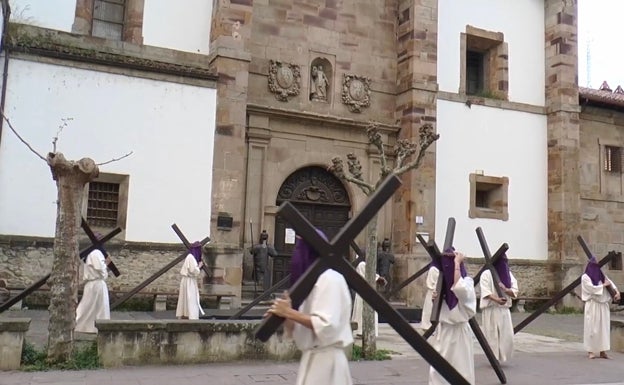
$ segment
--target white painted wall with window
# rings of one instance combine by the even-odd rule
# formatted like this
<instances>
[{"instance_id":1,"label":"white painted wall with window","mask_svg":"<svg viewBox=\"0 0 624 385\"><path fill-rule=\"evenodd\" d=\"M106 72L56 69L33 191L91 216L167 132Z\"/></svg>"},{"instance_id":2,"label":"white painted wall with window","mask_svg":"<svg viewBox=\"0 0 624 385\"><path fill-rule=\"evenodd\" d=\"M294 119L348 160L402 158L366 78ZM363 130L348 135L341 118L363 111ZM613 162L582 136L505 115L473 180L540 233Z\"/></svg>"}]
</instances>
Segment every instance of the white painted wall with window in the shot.
<instances>
[{"instance_id":1,"label":"white painted wall with window","mask_svg":"<svg viewBox=\"0 0 624 385\"><path fill-rule=\"evenodd\" d=\"M129 175L128 205L126 239L131 241L178 242L178 238L169 226L175 221L191 241L209 235L211 208L211 190L216 101L216 89L137 78L21 60L11 60L5 113L23 137L43 155L52 149L52 138L56 135L63 118L73 118L59 135L57 149L69 159L77 160L89 156L97 162L103 162L134 150L131 156L118 162L100 166L100 172ZM48 166L27 149L5 125L0 146L0 233L50 237L54 235L56 212L56 188Z\"/></svg>"},{"instance_id":2,"label":"white painted wall with window","mask_svg":"<svg viewBox=\"0 0 624 385\"><path fill-rule=\"evenodd\" d=\"M511 101L543 106L545 102L544 4L542 0L516 0L512 1L484 0L459 1L454 0L438 0L438 58L437 65L439 90L457 93L460 86L460 34L466 32L466 25L494 32L502 32L509 51L509 100Z\"/></svg>"},{"instance_id":3,"label":"white painted wall with window","mask_svg":"<svg viewBox=\"0 0 624 385\"><path fill-rule=\"evenodd\" d=\"M545 115L473 105L469 107L462 103L438 100L437 113L437 129L441 136L436 143L436 241L442 245L448 217L455 217L457 222L454 245L472 257L483 257L475 231L481 225L493 254L504 241L510 245L508 256L512 258L547 259L547 128ZM508 196L508 220L476 218L469 218L470 198L470 186L469 175L480 169L486 176L509 177Z\"/></svg>"},{"instance_id":4,"label":"white painted wall with window","mask_svg":"<svg viewBox=\"0 0 624 385\"><path fill-rule=\"evenodd\" d=\"M177 0L173 2L169 0L145 0L143 26L143 44L196 53L208 54L209 50L211 21L212 17L212 0ZM14 21L67 32L72 32L76 7L76 0L11 0L12 12L11 19Z\"/></svg>"}]
</instances>

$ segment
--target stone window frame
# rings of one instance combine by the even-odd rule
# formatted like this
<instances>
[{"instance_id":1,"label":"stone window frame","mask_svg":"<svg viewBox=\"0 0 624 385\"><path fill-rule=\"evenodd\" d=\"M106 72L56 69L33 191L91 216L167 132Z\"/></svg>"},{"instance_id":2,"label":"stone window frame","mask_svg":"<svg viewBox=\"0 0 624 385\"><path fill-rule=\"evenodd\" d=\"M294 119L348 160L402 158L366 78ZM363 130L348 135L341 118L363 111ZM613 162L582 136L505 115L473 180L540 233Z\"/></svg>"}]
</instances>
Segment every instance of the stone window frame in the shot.
<instances>
[{"instance_id":1,"label":"stone window frame","mask_svg":"<svg viewBox=\"0 0 624 385\"><path fill-rule=\"evenodd\" d=\"M622 255L620 254L615 254L609 263L609 270L619 271L623 271L623 266Z\"/></svg>"},{"instance_id":2,"label":"stone window frame","mask_svg":"<svg viewBox=\"0 0 624 385\"><path fill-rule=\"evenodd\" d=\"M508 100L509 75L508 45L504 40L504 34L501 32L493 32L467 25L465 33L460 33L460 75L459 94L463 95L467 95L467 60L468 52L476 52L483 55L483 90L475 94L469 95L493 98L503 100Z\"/></svg>"},{"instance_id":3,"label":"stone window frame","mask_svg":"<svg viewBox=\"0 0 624 385\"><path fill-rule=\"evenodd\" d=\"M607 165L608 163L606 158L607 148L620 148L620 162L624 162L624 147L621 142L614 140L605 140L599 137L598 142L598 166L600 171L599 178L600 194L604 197L623 197L622 191L624 191L624 164L619 165L620 169L607 170ZM609 186L618 186L616 191L612 192L609 192Z\"/></svg>"},{"instance_id":4,"label":"stone window frame","mask_svg":"<svg viewBox=\"0 0 624 385\"><path fill-rule=\"evenodd\" d=\"M142 31L144 10L144 0L125 0L125 6L123 28L121 41L137 44L143 44L143 39ZM93 14L95 0L77 0L76 3L74 23L72 27L72 33L84 35L92 36Z\"/></svg>"},{"instance_id":5,"label":"stone window frame","mask_svg":"<svg viewBox=\"0 0 624 385\"><path fill-rule=\"evenodd\" d=\"M481 218L502 220L507 221L509 217L508 210L508 195L509 177L503 177L488 176L476 173L469 174L470 190L470 199L469 218ZM484 198L483 194L485 194L486 206L478 205L478 201Z\"/></svg>"},{"instance_id":6,"label":"stone window frame","mask_svg":"<svg viewBox=\"0 0 624 385\"><path fill-rule=\"evenodd\" d=\"M112 230L117 227L121 228L122 232L115 238L125 239L125 233L127 221L128 207L129 175L123 174L104 173L100 172L99 176L91 182L99 182L117 184L119 185L117 208L117 221L116 226L110 227L94 226L90 224L93 230L103 232ZM87 219L87 212L89 200L89 191L90 183L87 183L84 188L82 208L81 210L83 218Z\"/></svg>"},{"instance_id":7,"label":"stone window frame","mask_svg":"<svg viewBox=\"0 0 624 385\"><path fill-rule=\"evenodd\" d=\"M618 146L616 145L604 144L600 147L602 147L602 158L603 171L610 173L620 173L624 172L624 147Z\"/></svg>"}]
</instances>

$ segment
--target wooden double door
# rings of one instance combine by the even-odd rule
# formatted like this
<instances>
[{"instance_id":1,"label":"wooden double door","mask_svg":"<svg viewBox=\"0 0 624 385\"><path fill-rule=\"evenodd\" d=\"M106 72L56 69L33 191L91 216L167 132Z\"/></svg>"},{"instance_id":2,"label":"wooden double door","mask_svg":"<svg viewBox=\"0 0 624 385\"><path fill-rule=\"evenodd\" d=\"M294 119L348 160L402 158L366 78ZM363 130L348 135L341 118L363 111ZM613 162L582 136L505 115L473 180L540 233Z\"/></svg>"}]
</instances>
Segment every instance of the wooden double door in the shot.
<instances>
[{"instance_id":1,"label":"wooden double door","mask_svg":"<svg viewBox=\"0 0 624 385\"><path fill-rule=\"evenodd\" d=\"M321 167L309 167L299 170L288 177L280 189L276 203L279 205L285 201L289 201L317 228L324 232L329 239L336 235L349 219L351 210L348 195L341 181ZM279 214L276 219L274 239L274 245L278 255L273 260L272 281L275 283L287 276L290 270L290 259L295 246L292 237L292 228Z\"/></svg>"}]
</instances>

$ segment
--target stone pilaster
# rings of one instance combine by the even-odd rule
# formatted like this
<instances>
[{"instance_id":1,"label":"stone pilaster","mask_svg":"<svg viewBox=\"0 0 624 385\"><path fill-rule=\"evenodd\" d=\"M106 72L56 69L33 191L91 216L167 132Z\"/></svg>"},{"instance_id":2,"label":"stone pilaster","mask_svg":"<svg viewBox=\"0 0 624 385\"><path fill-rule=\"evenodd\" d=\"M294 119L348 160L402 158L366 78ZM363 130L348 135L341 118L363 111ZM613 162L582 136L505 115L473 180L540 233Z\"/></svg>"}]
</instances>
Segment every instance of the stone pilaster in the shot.
<instances>
[{"instance_id":1,"label":"stone pilaster","mask_svg":"<svg viewBox=\"0 0 624 385\"><path fill-rule=\"evenodd\" d=\"M576 259L579 249L576 238L579 234L580 214L580 175L579 171L580 133L577 76L578 71L577 60L577 7L575 1L545 0L545 86L547 121L548 149L548 239L549 259L557 261Z\"/></svg>"},{"instance_id":2,"label":"stone pilaster","mask_svg":"<svg viewBox=\"0 0 624 385\"><path fill-rule=\"evenodd\" d=\"M244 210L246 176L245 172L247 159L245 142L247 117L246 112L249 82L249 67L251 56L248 50L253 8L253 1L239 1L235 3L228 0L218 0L214 2L212 19L210 57L211 66L218 75L217 96L216 126L214 150L212 201L211 236L214 242L240 247L245 223ZM217 230L217 216L221 211L233 217L233 228L229 231Z\"/></svg>"},{"instance_id":3,"label":"stone pilaster","mask_svg":"<svg viewBox=\"0 0 624 385\"><path fill-rule=\"evenodd\" d=\"M419 129L425 123L436 124L437 66L437 22L438 6L437 1L425 0L404 0L399 2L399 23L397 37L397 98L395 114L401 125L399 139L409 139L418 143ZM394 230L393 250L397 253L410 253L414 251L416 232L428 232L433 236L435 225L435 144L429 150L419 169L402 175L403 185L394 198L393 216L395 225ZM417 224L415 220L416 216L422 216L424 220L423 224Z\"/></svg>"}]
</instances>

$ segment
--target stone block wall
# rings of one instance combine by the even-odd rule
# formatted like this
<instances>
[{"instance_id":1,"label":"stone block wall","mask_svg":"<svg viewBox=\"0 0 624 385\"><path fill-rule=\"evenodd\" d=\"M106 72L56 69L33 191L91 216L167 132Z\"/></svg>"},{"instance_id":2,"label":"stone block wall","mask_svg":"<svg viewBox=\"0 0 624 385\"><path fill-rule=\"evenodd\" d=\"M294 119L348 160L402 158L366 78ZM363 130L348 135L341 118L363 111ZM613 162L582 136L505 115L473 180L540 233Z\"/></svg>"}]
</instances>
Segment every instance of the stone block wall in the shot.
<instances>
[{"instance_id":1,"label":"stone block wall","mask_svg":"<svg viewBox=\"0 0 624 385\"><path fill-rule=\"evenodd\" d=\"M21 356L24 337L29 328L31 322L30 318L13 318L9 319L4 319L0 320L0 370L14 370L19 368L21 363Z\"/></svg>"},{"instance_id":2,"label":"stone block wall","mask_svg":"<svg viewBox=\"0 0 624 385\"><path fill-rule=\"evenodd\" d=\"M107 244L106 249L122 274L118 278L109 272L107 283L109 290L113 292L128 292L183 253L184 249L182 245L136 243L124 242ZM0 236L0 278L6 281L8 287L23 288L50 273L53 259L53 240L44 238ZM202 274L204 284L200 286L201 293L231 295L235 296L232 306L240 305L243 250L219 247L209 244L204 249L204 259L212 274L209 278ZM179 289L181 262L142 290L142 292L158 292L177 293ZM47 297L47 292L42 291L43 297ZM116 294L112 293L111 298L114 300Z\"/></svg>"}]
</instances>

